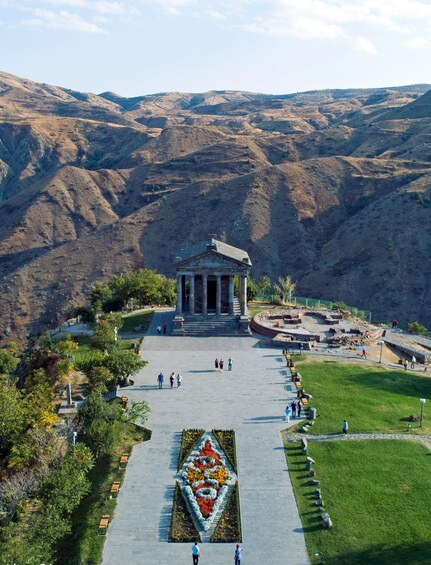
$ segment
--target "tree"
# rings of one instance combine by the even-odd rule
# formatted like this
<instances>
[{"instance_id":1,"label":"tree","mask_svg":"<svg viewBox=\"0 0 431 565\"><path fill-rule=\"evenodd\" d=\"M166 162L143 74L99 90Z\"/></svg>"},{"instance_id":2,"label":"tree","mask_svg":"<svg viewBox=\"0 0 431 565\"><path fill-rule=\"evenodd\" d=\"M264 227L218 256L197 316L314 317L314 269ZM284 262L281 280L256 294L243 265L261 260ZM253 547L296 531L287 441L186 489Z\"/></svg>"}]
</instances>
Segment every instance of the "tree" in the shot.
<instances>
[{"instance_id":1,"label":"tree","mask_svg":"<svg viewBox=\"0 0 431 565\"><path fill-rule=\"evenodd\" d=\"M103 303L108 299L112 297L112 293L109 286L100 282L95 282L93 286L91 287L90 292L90 302L94 310L97 312L102 310Z\"/></svg>"},{"instance_id":2,"label":"tree","mask_svg":"<svg viewBox=\"0 0 431 565\"><path fill-rule=\"evenodd\" d=\"M73 314L75 317L79 317L81 322L85 324L91 324L95 322L95 315L93 309L87 306L82 306L74 309Z\"/></svg>"},{"instance_id":3,"label":"tree","mask_svg":"<svg viewBox=\"0 0 431 565\"><path fill-rule=\"evenodd\" d=\"M110 351L114 349L115 345L115 326L113 326L105 320L103 320L98 323L96 327L93 335L90 340L90 344L92 348L101 350L102 351Z\"/></svg>"},{"instance_id":4,"label":"tree","mask_svg":"<svg viewBox=\"0 0 431 565\"><path fill-rule=\"evenodd\" d=\"M408 331L413 334L418 335L426 336L430 336L430 333L426 327L422 325L418 322L413 322L408 324Z\"/></svg>"},{"instance_id":5,"label":"tree","mask_svg":"<svg viewBox=\"0 0 431 565\"><path fill-rule=\"evenodd\" d=\"M259 278L256 282L257 292L258 296L262 297L266 297L270 292L272 286L270 278L268 276L264 275Z\"/></svg>"},{"instance_id":6,"label":"tree","mask_svg":"<svg viewBox=\"0 0 431 565\"><path fill-rule=\"evenodd\" d=\"M279 276L278 281L279 285L275 285L275 287L280 294L281 294L283 303L291 300L292 293L293 293L296 287L296 283L294 283L290 275L287 275L284 277Z\"/></svg>"},{"instance_id":7,"label":"tree","mask_svg":"<svg viewBox=\"0 0 431 565\"><path fill-rule=\"evenodd\" d=\"M0 349L0 374L10 375L14 372L17 367L19 363L19 359L12 353L6 349Z\"/></svg>"},{"instance_id":8,"label":"tree","mask_svg":"<svg viewBox=\"0 0 431 565\"><path fill-rule=\"evenodd\" d=\"M82 425L83 433L83 441L92 451L96 458L111 451L118 433L118 424L122 419L122 411L119 405L104 402L101 394L95 391L88 396L78 415L78 423Z\"/></svg>"},{"instance_id":9,"label":"tree","mask_svg":"<svg viewBox=\"0 0 431 565\"><path fill-rule=\"evenodd\" d=\"M107 392L110 382L113 381L113 375L107 367L101 366L92 366L86 374L88 383L87 387L89 391L98 391L103 394Z\"/></svg>"},{"instance_id":10,"label":"tree","mask_svg":"<svg viewBox=\"0 0 431 565\"><path fill-rule=\"evenodd\" d=\"M114 376L116 384L122 381L124 382L137 373L148 364L131 350L115 350L108 355L104 361L104 364Z\"/></svg>"},{"instance_id":11,"label":"tree","mask_svg":"<svg viewBox=\"0 0 431 565\"><path fill-rule=\"evenodd\" d=\"M146 401L139 402L132 402L132 405L126 413L126 417L131 423L143 426L148 418L148 414L150 411L150 407Z\"/></svg>"}]
</instances>

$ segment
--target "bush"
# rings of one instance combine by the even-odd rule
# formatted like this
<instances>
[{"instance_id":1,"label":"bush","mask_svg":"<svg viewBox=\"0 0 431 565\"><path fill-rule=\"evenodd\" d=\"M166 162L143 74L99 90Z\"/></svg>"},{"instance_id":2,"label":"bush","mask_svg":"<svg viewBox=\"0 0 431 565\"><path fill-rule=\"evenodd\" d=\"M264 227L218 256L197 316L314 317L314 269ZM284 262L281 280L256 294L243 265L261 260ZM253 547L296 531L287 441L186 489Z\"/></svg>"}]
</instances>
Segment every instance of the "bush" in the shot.
<instances>
[{"instance_id":1,"label":"bush","mask_svg":"<svg viewBox=\"0 0 431 565\"><path fill-rule=\"evenodd\" d=\"M125 300L122 298L112 298L107 300L103 303L102 308L103 312L107 313L112 312L119 312L123 310L125 306Z\"/></svg>"},{"instance_id":2,"label":"bush","mask_svg":"<svg viewBox=\"0 0 431 565\"><path fill-rule=\"evenodd\" d=\"M87 307L83 306L74 309L73 314L74 318L79 316L82 323L86 323L90 324L95 322L95 315L91 307Z\"/></svg>"}]
</instances>

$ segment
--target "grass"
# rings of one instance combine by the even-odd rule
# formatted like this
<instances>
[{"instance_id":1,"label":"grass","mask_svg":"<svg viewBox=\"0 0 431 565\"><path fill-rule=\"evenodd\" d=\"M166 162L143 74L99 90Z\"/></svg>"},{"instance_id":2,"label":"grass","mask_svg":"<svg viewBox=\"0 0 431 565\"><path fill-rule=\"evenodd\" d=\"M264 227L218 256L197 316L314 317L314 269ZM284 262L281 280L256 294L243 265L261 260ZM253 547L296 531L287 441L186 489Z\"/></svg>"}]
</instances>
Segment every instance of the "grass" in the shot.
<instances>
[{"instance_id":1,"label":"grass","mask_svg":"<svg viewBox=\"0 0 431 565\"><path fill-rule=\"evenodd\" d=\"M140 329L138 331L139 334L146 333L151 322L155 310L146 310L146 311L128 315L123 316L122 320L124 325L121 328L119 333L127 333L134 332L136 327L140 326Z\"/></svg>"},{"instance_id":2,"label":"grass","mask_svg":"<svg viewBox=\"0 0 431 565\"><path fill-rule=\"evenodd\" d=\"M286 450L288 465L302 521L311 562L335 565L406 565L417 565L431 562L431 452L418 442L397 440L371 440L373 441L323 442L308 442L308 453L315 461L314 469L319 480L325 509L329 513L334 527L329 530L322 529L320 516L314 504L313 492L316 487L308 485L310 481L305 470L305 458L302 454L298 443L287 443Z\"/></svg>"},{"instance_id":3,"label":"grass","mask_svg":"<svg viewBox=\"0 0 431 565\"><path fill-rule=\"evenodd\" d=\"M102 558L102 554L105 536L98 536L98 526L102 515L109 514L111 522L115 513L116 499L109 499L110 487L114 481L123 481L124 471L119 470L118 466L119 458L123 452L130 452L133 445L150 439L151 431L133 426L124 436L110 455L99 458L89 474L89 478L91 482L91 492L81 503L74 513L72 519L72 533L63 540L59 548L57 563L64 565L100 565Z\"/></svg>"},{"instance_id":4,"label":"grass","mask_svg":"<svg viewBox=\"0 0 431 565\"><path fill-rule=\"evenodd\" d=\"M79 344L79 348L73 354L76 363L82 359L97 350L95 350L90 347L90 342L91 336L83 335L76 335L78 336L73 336L72 340ZM120 338L117 343L120 350L131 349L131 346L139 341L139 337L135 338L125 339Z\"/></svg>"},{"instance_id":5,"label":"grass","mask_svg":"<svg viewBox=\"0 0 431 565\"><path fill-rule=\"evenodd\" d=\"M309 405L317 407L319 416L310 430L313 434L330 433L340 433L343 420L347 419L351 433L367 432L372 433L405 432L407 428L407 418L411 415L420 413L419 398L430 398L431 388L431 377L425 376L401 370L390 370L369 365L340 363L329 361L321 363L302 363L298 368L301 375L304 391L313 395ZM418 433L431 433L431 421L427 416L427 404L425 404L425 415L422 429L418 422L412 423L411 431Z\"/></svg>"}]
</instances>

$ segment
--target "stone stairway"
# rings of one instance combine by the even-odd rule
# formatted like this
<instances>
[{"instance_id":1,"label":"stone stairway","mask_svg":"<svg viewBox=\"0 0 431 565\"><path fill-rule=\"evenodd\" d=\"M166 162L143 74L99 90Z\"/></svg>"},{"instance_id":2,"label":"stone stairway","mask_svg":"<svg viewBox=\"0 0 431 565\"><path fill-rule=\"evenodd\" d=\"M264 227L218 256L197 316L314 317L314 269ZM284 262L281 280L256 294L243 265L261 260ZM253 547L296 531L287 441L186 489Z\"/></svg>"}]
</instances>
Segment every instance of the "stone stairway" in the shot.
<instances>
[{"instance_id":1,"label":"stone stairway","mask_svg":"<svg viewBox=\"0 0 431 565\"><path fill-rule=\"evenodd\" d=\"M222 336L224 337L245 335L240 330L237 318L216 318L215 315L212 319L212 317L188 319L185 320L183 326L183 335L193 337L203 337Z\"/></svg>"}]
</instances>

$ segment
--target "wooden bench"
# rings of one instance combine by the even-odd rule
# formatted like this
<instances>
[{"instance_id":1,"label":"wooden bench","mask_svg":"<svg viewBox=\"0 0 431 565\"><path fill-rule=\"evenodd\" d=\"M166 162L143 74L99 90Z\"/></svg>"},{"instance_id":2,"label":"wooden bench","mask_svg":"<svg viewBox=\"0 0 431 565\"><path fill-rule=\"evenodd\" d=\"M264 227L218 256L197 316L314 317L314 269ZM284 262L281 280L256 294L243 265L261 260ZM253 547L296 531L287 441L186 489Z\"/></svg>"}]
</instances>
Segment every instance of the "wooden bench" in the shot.
<instances>
[{"instance_id":1,"label":"wooden bench","mask_svg":"<svg viewBox=\"0 0 431 565\"><path fill-rule=\"evenodd\" d=\"M99 529L98 531L99 535L106 535L106 532L109 522L110 515L103 515L100 521L99 525Z\"/></svg>"},{"instance_id":2,"label":"wooden bench","mask_svg":"<svg viewBox=\"0 0 431 565\"><path fill-rule=\"evenodd\" d=\"M303 397L300 400L300 401L304 408L308 405L308 399Z\"/></svg>"},{"instance_id":3,"label":"wooden bench","mask_svg":"<svg viewBox=\"0 0 431 565\"><path fill-rule=\"evenodd\" d=\"M120 469L125 469L127 465L128 461L128 455L129 454L125 453L120 457L119 466Z\"/></svg>"},{"instance_id":4,"label":"wooden bench","mask_svg":"<svg viewBox=\"0 0 431 565\"><path fill-rule=\"evenodd\" d=\"M120 483L121 482L117 481L113 483L110 490L110 495L111 493L112 498L116 498L118 495L118 494L120 487Z\"/></svg>"}]
</instances>

